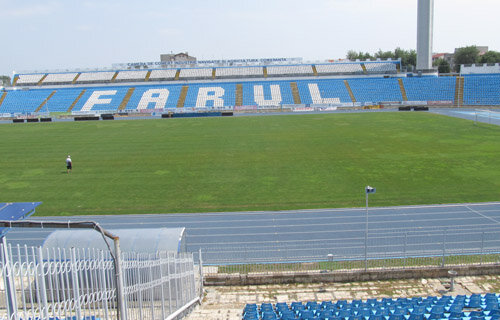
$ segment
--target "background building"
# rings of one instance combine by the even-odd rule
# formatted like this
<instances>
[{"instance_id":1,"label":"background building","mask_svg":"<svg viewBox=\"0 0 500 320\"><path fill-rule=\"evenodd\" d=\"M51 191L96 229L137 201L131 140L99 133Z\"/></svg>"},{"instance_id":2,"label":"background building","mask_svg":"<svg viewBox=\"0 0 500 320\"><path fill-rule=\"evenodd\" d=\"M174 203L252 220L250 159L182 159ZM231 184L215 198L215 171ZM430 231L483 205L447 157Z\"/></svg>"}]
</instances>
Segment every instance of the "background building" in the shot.
<instances>
[{"instance_id":1,"label":"background building","mask_svg":"<svg viewBox=\"0 0 500 320\"><path fill-rule=\"evenodd\" d=\"M198 58L190 56L189 56L188 52L183 53L181 52L182 53L172 54L161 54L160 57L160 61L163 62L190 62L188 61L196 62Z\"/></svg>"}]
</instances>

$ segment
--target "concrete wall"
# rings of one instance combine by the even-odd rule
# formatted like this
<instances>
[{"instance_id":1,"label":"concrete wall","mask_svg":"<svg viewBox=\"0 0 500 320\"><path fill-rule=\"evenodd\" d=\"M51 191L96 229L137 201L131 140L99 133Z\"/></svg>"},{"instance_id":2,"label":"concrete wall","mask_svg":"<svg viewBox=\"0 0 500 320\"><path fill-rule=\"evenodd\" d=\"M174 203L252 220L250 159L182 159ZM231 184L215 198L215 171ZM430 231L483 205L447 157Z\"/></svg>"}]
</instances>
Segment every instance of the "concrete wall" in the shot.
<instances>
[{"instance_id":1,"label":"concrete wall","mask_svg":"<svg viewBox=\"0 0 500 320\"><path fill-rule=\"evenodd\" d=\"M216 286L251 285L289 284L296 283L320 283L343 282L356 282L386 280L412 279L433 278L449 278L448 271L452 269L458 273L457 276L500 275L500 265L496 264L495 265L479 266L467 266L439 268L410 268L399 270L378 270L343 272L312 271L308 272L278 272L266 274L225 274L209 275L204 278L204 284L208 286Z\"/></svg>"}]
</instances>

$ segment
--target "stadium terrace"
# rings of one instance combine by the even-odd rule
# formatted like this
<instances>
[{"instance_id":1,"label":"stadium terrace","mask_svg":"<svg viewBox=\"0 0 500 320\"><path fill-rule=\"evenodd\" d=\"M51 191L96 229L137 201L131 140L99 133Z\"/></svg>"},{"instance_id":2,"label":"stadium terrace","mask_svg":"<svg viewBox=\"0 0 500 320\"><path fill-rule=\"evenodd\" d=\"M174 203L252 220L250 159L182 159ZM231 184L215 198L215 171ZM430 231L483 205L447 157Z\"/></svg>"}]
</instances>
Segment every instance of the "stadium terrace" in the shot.
<instances>
[{"instance_id":1,"label":"stadium terrace","mask_svg":"<svg viewBox=\"0 0 500 320\"><path fill-rule=\"evenodd\" d=\"M344 107L415 105L493 106L500 105L500 66L464 66L461 75L439 76L435 73L423 75L401 72L401 61L390 60L333 62L289 64L274 63L268 59L253 59L259 61L261 65L187 68L179 66L173 68L100 71L24 73L14 75L13 87L3 89L0 98L0 114L5 117L19 115L35 115L39 113L59 112L76 114L87 113L140 112L170 111L175 112L190 112L198 110L239 110L287 108Z\"/></svg>"}]
</instances>

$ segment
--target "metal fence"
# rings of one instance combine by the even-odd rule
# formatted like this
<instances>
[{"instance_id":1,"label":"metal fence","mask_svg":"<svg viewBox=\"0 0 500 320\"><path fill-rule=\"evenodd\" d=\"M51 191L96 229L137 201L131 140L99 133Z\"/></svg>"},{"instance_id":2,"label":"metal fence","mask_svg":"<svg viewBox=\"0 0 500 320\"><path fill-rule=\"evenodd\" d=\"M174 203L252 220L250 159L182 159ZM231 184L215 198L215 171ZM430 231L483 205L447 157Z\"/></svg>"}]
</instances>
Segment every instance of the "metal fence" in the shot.
<instances>
[{"instance_id":1,"label":"metal fence","mask_svg":"<svg viewBox=\"0 0 500 320\"><path fill-rule=\"evenodd\" d=\"M381 269L399 269L421 267L438 267L468 265L500 264L500 230L454 230L430 228L424 231L394 232L379 234L372 233L365 237L365 233L360 233L349 238L325 238L320 240L280 241L263 243L247 244L239 246L225 246L211 247L204 250L205 274L229 273L322 271L327 270L341 272L348 272L356 270Z\"/></svg>"},{"instance_id":2,"label":"metal fence","mask_svg":"<svg viewBox=\"0 0 500 320\"><path fill-rule=\"evenodd\" d=\"M0 269L3 279L0 289L0 319L7 319L166 319L178 313L200 297L201 283L201 268L194 266L193 254L184 253L160 252L153 254L132 253L128 252L122 253L121 264L123 273L125 314L119 315L118 294L114 261L109 253L94 249L44 249L36 247L0 245L1 260Z\"/></svg>"}]
</instances>

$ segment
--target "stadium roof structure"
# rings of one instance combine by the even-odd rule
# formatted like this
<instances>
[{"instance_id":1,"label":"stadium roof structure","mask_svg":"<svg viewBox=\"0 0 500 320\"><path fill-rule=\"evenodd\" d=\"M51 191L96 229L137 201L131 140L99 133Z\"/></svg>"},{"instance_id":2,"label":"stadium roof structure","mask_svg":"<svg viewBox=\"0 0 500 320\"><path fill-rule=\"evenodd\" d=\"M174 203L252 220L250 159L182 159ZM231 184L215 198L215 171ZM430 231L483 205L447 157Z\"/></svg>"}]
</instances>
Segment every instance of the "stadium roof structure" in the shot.
<instances>
[{"instance_id":1,"label":"stadium roof structure","mask_svg":"<svg viewBox=\"0 0 500 320\"><path fill-rule=\"evenodd\" d=\"M36 207L40 205L43 202L24 202L20 203L0 203L0 220L9 221L15 221L22 220L34 214ZM11 228L0 228L0 238L4 237Z\"/></svg>"}]
</instances>

